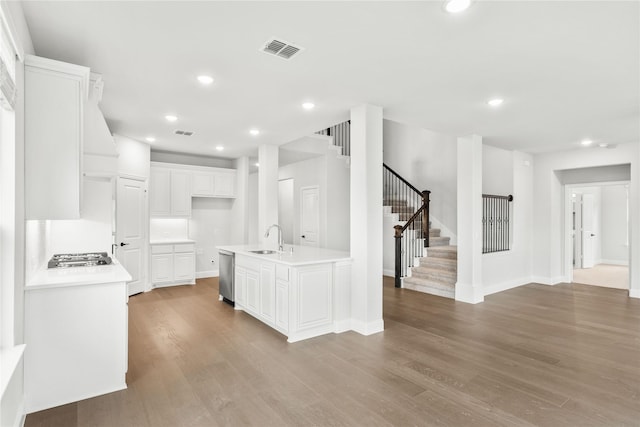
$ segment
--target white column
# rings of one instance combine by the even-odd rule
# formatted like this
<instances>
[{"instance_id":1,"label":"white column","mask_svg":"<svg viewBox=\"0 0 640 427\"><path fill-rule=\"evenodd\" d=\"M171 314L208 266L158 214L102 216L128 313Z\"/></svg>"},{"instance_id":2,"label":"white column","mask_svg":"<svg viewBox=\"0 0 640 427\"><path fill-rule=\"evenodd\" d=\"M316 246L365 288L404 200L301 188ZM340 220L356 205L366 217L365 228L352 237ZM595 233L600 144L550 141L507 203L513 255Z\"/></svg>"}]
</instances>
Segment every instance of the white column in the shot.
<instances>
[{"instance_id":1,"label":"white column","mask_svg":"<svg viewBox=\"0 0 640 427\"><path fill-rule=\"evenodd\" d=\"M377 106L363 105L352 109L351 114L350 217L350 252L353 259L351 289L351 309L352 329L364 335L368 335L384 330L382 311L383 219L382 206L383 122L382 108Z\"/></svg>"},{"instance_id":2,"label":"white column","mask_svg":"<svg viewBox=\"0 0 640 427\"><path fill-rule=\"evenodd\" d=\"M631 159L631 180L629 184L629 271L629 296L633 298L640 298L640 228L637 219L640 214L640 149L635 153L635 162Z\"/></svg>"},{"instance_id":3,"label":"white column","mask_svg":"<svg viewBox=\"0 0 640 427\"><path fill-rule=\"evenodd\" d=\"M231 231L231 244L248 244L248 228L247 224L249 223L248 216L248 199L249 159L246 155L237 159L235 164L236 168L236 197L233 204L232 213L233 221L235 225Z\"/></svg>"},{"instance_id":4,"label":"white column","mask_svg":"<svg viewBox=\"0 0 640 427\"><path fill-rule=\"evenodd\" d=\"M258 232L260 238L267 248L277 249L278 245L277 230L273 230L268 238L263 237L265 232L270 225L278 223L278 146L264 144L259 147L258 199Z\"/></svg>"},{"instance_id":5,"label":"white column","mask_svg":"<svg viewBox=\"0 0 640 427\"><path fill-rule=\"evenodd\" d=\"M459 301L477 304L485 299L482 284L482 137L475 135L467 137L458 138L457 143L457 225L458 257L458 277L455 290L455 299Z\"/></svg>"}]
</instances>

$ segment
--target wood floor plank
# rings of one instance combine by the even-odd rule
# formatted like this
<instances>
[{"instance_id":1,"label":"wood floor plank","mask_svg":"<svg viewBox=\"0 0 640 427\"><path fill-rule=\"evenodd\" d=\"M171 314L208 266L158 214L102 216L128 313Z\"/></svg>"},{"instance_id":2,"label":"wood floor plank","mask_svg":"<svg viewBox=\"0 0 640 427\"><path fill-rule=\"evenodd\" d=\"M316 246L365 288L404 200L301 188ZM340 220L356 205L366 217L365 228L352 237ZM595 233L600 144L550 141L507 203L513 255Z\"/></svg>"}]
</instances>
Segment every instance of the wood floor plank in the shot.
<instances>
[{"instance_id":1,"label":"wood floor plank","mask_svg":"<svg viewBox=\"0 0 640 427\"><path fill-rule=\"evenodd\" d=\"M483 304L473 305L393 287L393 281L386 278L383 292L385 332L366 337L353 332L331 334L289 345L284 336L250 316L218 301L217 279L199 279L196 286L168 287L132 297L129 306L129 369L126 390L27 415L26 427L40 427L279 426L640 426L640 301L628 298L624 291L567 283L551 287L534 284L488 296Z\"/></svg>"}]
</instances>

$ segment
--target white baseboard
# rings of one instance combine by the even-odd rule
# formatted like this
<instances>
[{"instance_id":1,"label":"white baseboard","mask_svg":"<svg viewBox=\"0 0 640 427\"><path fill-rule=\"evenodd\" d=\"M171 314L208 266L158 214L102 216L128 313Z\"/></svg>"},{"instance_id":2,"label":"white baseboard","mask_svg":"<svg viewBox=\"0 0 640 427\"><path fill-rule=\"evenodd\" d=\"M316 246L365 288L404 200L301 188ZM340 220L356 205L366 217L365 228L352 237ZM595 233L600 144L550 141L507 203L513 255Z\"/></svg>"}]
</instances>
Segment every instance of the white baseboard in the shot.
<instances>
[{"instance_id":1,"label":"white baseboard","mask_svg":"<svg viewBox=\"0 0 640 427\"><path fill-rule=\"evenodd\" d=\"M383 274L384 276L395 277L395 270L391 269L383 269Z\"/></svg>"},{"instance_id":2,"label":"white baseboard","mask_svg":"<svg viewBox=\"0 0 640 427\"><path fill-rule=\"evenodd\" d=\"M532 282L532 277L524 277L517 279L511 280L496 284L491 285L484 288L484 294L485 296L511 289L525 285L526 285Z\"/></svg>"},{"instance_id":3,"label":"white baseboard","mask_svg":"<svg viewBox=\"0 0 640 427\"><path fill-rule=\"evenodd\" d=\"M629 297L634 298L640 298L640 289L629 289Z\"/></svg>"},{"instance_id":4,"label":"white baseboard","mask_svg":"<svg viewBox=\"0 0 640 427\"><path fill-rule=\"evenodd\" d=\"M355 319L351 319L351 330L366 336L385 331L384 330L384 323L383 319L379 319L371 322L366 323Z\"/></svg>"},{"instance_id":5,"label":"white baseboard","mask_svg":"<svg viewBox=\"0 0 640 427\"><path fill-rule=\"evenodd\" d=\"M629 264L628 260L615 260L601 259L603 260L599 260L599 264L608 264L613 265L628 266Z\"/></svg>"},{"instance_id":6,"label":"white baseboard","mask_svg":"<svg viewBox=\"0 0 640 427\"><path fill-rule=\"evenodd\" d=\"M552 286L562 283L569 283L569 282L568 278L561 276L551 278L540 276L532 276L530 279L532 283L534 283Z\"/></svg>"},{"instance_id":7,"label":"white baseboard","mask_svg":"<svg viewBox=\"0 0 640 427\"><path fill-rule=\"evenodd\" d=\"M196 272L196 279L208 278L213 277L219 277L219 270L215 269L217 270L213 270Z\"/></svg>"},{"instance_id":8,"label":"white baseboard","mask_svg":"<svg viewBox=\"0 0 640 427\"><path fill-rule=\"evenodd\" d=\"M480 303L484 301L484 294L483 289L477 286L467 285L457 282L455 286L455 300L458 301L467 303L474 304Z\"/></svg>"},{"instance_id":9,"label":"white baseboard","mask_svg":"<svg viewBox=\"0 0 640 427\"><path fill-rule=\"evenodd\" d=\"M351 320L349 319L344 319L346 320L335 321L333 322L334 328L333 332L336 333L340 333L345 332L351 330Z\"/></svg>"}]
</instances>

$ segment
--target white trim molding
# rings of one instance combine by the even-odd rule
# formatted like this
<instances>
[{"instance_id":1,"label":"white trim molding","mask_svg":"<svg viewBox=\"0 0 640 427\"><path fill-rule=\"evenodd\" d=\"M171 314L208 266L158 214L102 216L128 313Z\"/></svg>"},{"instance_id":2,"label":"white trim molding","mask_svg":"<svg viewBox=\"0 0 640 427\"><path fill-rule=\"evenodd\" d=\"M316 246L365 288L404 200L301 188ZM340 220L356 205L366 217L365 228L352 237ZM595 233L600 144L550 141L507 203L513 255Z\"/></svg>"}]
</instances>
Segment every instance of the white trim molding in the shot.
<instances>
[{"instance_id":1,"label":"white trim molding","mask_svg":"<svg viewBox=\"0 0 640 427\"><path fill-rule=\"evenodd\" d=\"M515 279L503 282L490 285L484 288L484 294L485 296L493 294L511 289L529 284L533 282L532 277L522 277L524 278Z\"/></svg>"},{"instance_id":2,"label":"white trim molding","mask_svg":"<svg viewBox=\"0 0 640 427\"><path fill-rule=\"evenodd\" d=\"M384 320L380 319L370 322L366 323L355 319L351 319L351 330L366 336L385 331L384 330Z\"/></svg>"},{"instance_id":3,"label":"white trim molding","mask_svg":"<svg viewBox=\"0 0 640 427\"><path fill-rule=\"evenodd\" d=\"M629 297L632 298L640 298L640 289L629 289Z\"/></svg>"},{"instance_id":4,"label":"white trim molding","mask_svg":"<svg viewBox=\"0 0 640 427\"><path fill-rule=\"evenodd\" d=\"M219 271L220 270L217 269L213 270L196 272L196 276L195 274L196 279L208 278L215 277L219 277Z\"/></svg>"}]
</instances>

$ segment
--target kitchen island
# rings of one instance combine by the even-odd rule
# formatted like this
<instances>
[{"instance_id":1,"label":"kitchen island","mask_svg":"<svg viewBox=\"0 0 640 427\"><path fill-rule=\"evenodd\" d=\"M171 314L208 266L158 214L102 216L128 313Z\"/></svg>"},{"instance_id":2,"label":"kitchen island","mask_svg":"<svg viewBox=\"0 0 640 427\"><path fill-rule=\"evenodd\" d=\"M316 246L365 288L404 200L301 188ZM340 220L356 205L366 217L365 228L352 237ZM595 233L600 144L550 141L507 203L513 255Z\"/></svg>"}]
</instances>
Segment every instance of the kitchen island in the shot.
<instances>
[{"instance_id":1,"label":"kitchen island","mask_svg":"<svg viewBox=\"0 0 640 427\"><path fill-rule=\"evenodd\" d=\"M340 333L350 329L350 296L351 260L349 253L345 252L305 246L286 246L284 252L256 253L265 249L264 245L238 245L236 246L221 246L217 249L235 253L234 291L235 309L244 311L287 336L290 343L329 333Z\"/></svg>"},{"instance_id":2,"label":"kitchen island","mask_svg":"<svg viewBox=\"0 0 640 427\"><path fill-rule=\"evenodd\" d=\"M44 266L30 279L25 287L25 411L30 413L126 388L125 375L127 370L128 346L128 300L126 282L131 280L131 276L114 258L111 265L49 269Z\"/></svg>"}]
</instances>

